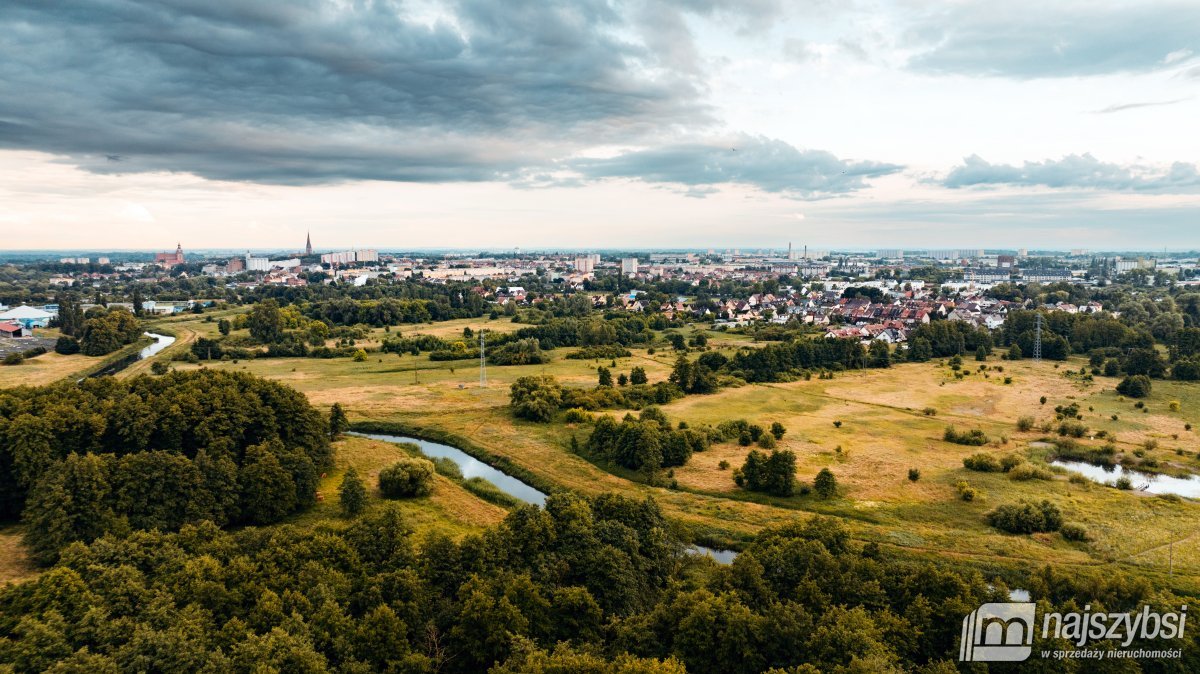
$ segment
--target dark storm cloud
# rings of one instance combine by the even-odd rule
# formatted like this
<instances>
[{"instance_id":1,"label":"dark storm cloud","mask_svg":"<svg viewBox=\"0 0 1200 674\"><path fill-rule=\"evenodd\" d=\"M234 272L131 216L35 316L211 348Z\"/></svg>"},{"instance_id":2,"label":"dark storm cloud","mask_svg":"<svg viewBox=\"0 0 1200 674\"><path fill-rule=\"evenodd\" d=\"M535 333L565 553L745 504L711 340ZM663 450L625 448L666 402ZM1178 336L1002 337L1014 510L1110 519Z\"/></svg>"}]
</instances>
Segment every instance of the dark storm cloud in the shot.
<instances>
[{"instance_id":1,"label":"dark storm cloud","mask_svg":"<svg viewBox=\"0 0 1200 674\"><path fill-rule=\"evenodd\" d=\"M1177 162L1165 170L1138 166L1102 162L1089 154L1067 156L1060 160L1048 160L1041 162L1026 162L1021 166L990 163L976 155L965 158L963 164L951 170L942 182L945 187L953 188L997 186L1040 187L1138 192L1184 192L1191 193L1200 191L1200 173L1196 165Z\"/></svg>"},{"instance_id":2,"label":"dark storm cloud","mask_svg":"<svg viewBox=\"0 0 1200 674\"><path fill-rule=\"evenodd\" d=\"M913 69L940 73L1028 78L1086 76L1122 72L1144 72L1169 66L1200 52L1200 4L1191 1L1114 3L1100 2L987 2L957 3L922 17L909 29L908 43L919 52L908 64Z\"/></svg>"},{"instance_id":3,"label":"dark storm cloud","mask_svg":"<svg viewBox=\"0 0 1200 674\"><path fill-rule=\"evenodd\" d=\"M409 17L399 2L322 2L252 3L241 0L67 0L52 3L20 0L0 4L0 147L56 152L94 171L186 170L209 178L288 183L365 179L420 181L486 180L560 157L580 145L579 138L600 143L646 136L662 125L710 123L692 82L671 72L642 67L650 57L645 48L615 36L626 24L607 3L593 0L579 2L462 0L445 8L445 17L430 21ZM121 163L106 161L105 155L121 155Z\"/></svg>"},{"instance_id":4,"label":"dark storm cloud","mask_svg":"<svg viewBox=\"0 0 1200 674\"><path fill-rule=\"evenodd\" d=\"M697 188L729 183L755 186L765 191L803 198L815 198L851 192L865 187L867 179L896 173L904 167L891 164L843 160L828 152L816 150L801 150L781 141L761 137L739 136L724 142L684 143L625 153L612 158L579 160L570 163L570 168L588 179L626 178L655 183L668 183L690 187L688 195L699 196L706 192Z\"/></svg>"}]
</instances>

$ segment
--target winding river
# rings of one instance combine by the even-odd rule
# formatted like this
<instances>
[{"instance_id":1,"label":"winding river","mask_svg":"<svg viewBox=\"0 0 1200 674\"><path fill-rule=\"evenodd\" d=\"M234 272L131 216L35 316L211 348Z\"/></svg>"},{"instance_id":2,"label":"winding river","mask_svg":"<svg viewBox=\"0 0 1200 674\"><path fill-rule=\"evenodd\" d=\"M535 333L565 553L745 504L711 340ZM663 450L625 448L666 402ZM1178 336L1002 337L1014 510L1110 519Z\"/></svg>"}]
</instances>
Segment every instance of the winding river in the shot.
<instances>
[{"instance_id":1,"label":"winding river","mask_svg":"<svg viewBox=\"0 0 1200 674\"><path fill-rule=\"evenodd\" d=\"M113 363L103 369L88 376L89 377L96 377L113 375L127 368L136 362L152 357L168 347L176 341L176 337L148 332L144 332L146 336L153 338L154 342L144 347L138 352Z\"/></svg>"},{"instance_id":2,"label":"winding river","mask_svg":"<svg viewBox=\"0 0 1200 674\"><path fill-rule=\"evenodd\" d=\"M546 494L516 478L503 472L455 447L439 443L406 436L375 433L350 432L351 435L392 443L411 443L417 445L426 456L449 459L457 465L465 478L480 477L490 482L502 491L524 502L541 506L545 504ZM721 550L693 544L685 549L691 554L704 554L721 564L730 564L738 553L730 550Z\"/></svg>"}]
</instances>

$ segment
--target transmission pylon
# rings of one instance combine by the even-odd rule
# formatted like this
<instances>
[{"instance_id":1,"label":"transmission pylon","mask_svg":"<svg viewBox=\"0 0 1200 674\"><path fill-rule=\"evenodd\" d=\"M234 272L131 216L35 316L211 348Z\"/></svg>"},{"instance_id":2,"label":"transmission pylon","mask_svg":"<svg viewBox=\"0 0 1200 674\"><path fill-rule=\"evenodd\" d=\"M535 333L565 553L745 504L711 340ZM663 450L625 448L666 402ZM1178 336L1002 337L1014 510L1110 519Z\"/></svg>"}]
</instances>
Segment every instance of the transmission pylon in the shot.
<instances>
[{"instance_id":1,"label":"transmission pylon","mask_svg":"<svg viewBox=\"0 0 1200 674\"><path fill-rule=\"evenodd\" d=\"M481 328L479 332L480 372L480 382L479 384L481 388L486 388L487 384L486 364L485 345L485 339L484 332Z\"/></svg>"},{"instance_id":2,"label":"transmission pylon","mask_svg":"<svg viewBox=\"0 0 1200 674\"><path fill-rule=\"evenodd\" d=\"M1042 359L1042 344L1041 340L1042 324L1042 317L1040 312L1036 314L1036 322L1034 348L1034 352L1033 356L1035 362L1040 362Z\"/></svg>"}]
</instances>

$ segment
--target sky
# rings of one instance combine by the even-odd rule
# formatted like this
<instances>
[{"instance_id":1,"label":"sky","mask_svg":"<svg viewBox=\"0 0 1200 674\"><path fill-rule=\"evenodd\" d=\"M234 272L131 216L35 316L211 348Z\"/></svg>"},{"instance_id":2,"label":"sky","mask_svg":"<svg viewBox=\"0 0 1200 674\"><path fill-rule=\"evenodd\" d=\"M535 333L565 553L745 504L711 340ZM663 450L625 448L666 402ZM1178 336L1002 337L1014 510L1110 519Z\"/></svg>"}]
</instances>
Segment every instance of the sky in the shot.
<instances>
[{"instance_id":1,"label":"sky","mask_svg":"<svg viewBox=\"0 0 1200 674\"><path fill-rule=\"evenodd\" d=\"M92 248L299 248L309 230L318 250L347 247L496 249L661 247L984 248L1200 249L1200 1L869 0L457 0L447 1L294 0L286 3L245 0L6 0L0 11L0 249Z\"/></svg>"}]
</instances>

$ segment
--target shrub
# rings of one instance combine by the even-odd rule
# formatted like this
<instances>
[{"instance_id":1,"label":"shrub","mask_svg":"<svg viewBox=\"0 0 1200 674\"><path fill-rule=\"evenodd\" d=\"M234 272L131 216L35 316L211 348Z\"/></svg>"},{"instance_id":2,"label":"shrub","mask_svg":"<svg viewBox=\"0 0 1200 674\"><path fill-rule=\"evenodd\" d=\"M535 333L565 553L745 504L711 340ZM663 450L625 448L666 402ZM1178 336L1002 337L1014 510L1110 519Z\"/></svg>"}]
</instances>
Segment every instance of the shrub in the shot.
<instances>
[{"instance_id":1,"label":"shrub","mask_svg":"<svg viewBox=\"0 0 1200 674\"><path fill-rule=\"evenodd\" d=\"M981 446L987 444L989 440L988 436L979 429L973 429L969 431L960 432L952 426L948 426L945 430L943 436L944 440L952 443L971 446Z\"/></svg>"},{"instance_id":2,"label":"shrub","mask_svg":"<svg viewBox=\"0 0 1200 674\"><path fill-rule=\"evenodd\" d=\"M978 472L1001 472L1002 466L999 460L994 456L988 453L978 453L963 459L963 464L966 469Z\"/></svg>"},{"instance_id":3,"label":"shrub","mask_svg":"<svg viewBox=\"0 0 1200 674\"><path fill-rule=\"evenodd\" d=\"M1010 479L1018 481L1026 481L1035 479L1042 480L1053 480L1053 473L1046 469L1029 463L1022 463L1007 471Z\"/></svg>"},{"instance_id":4,"label":"shrub","mask_svg":"<svg viewBox=\"0 0 1200 674\"><path fill-rule=\"evenodd\" d=\"M1171 400L1168 405L1170 411L1175 412L1179 412L1181 408L1181 403L1177 400Z\"/></svg>"},{"instance_id":5,"label":"shrub","mask_svg":"<svg viewBox=\"0 0 1200 674\"><path fill-rule=\"evenodd\" d=\"M592 414L586 410L576 407L567 410L564 416L565 423L587 423L593 420Z\"/></svg>"},{"instance_id":6,"label":"shrub","mask_svg":"<svg viewBox=\"0 0 1200 674\"><path fill-rule=\"evenodd\" d=\"M1120 490L1131 490L1133 486L1130 478L1125 475L1120 475L1113 484L1114 487Z\"/></svg>"},{"instance_id":7,"label":"shrub","mask_svg":"<svg viewBox=\"0 0 1200 674\"><path fill-rule=\"evenodd\" d=\"M404 458L385 468L379 474L379 487L384 496L390 498L401 498L427 495L431 492L435 470L433 463L428 460L420 458Z\"/></svg>"},{"instance_id":8,"label":"shrub","mask_svg":"<svg viewBox=\"0 0 1200 674\"><path fill-rule=\"evenodd\" d=\"M771 449L775 448L777 444L774 436L768 433L764 433L759 438L757 442L758 446L764 449Z\"/></svg>"},{"instance_id":9,"label":"shrub","mask_svg":"<svg viewBox=\"0 0 1200 674\"><path fill-rule=\"evenodd\" d=\"M3 360L3 364L11 366L14 365L18 365L24 362L24 356L20 353L14 352L8 354Z\"/></svg>"},{"instance_id":10,"label":"shrub","mask_svg":"<svg viewBox=\"0 0 1200 674\"><path fill-rule=\"evenodd\" d=\"M1150 394L1152 386L1150 378L1145 375L1133 375L1125 377L1117 386L1116 389L1119 394L1134 398L1143 398Z\"/></svg>"},{"instance_id":11,"label":"shrub","mask_svg":"<svg viewBox=\"0 0 1200 674\"><path fill-rule=\"evenodd\" d=\"M1088 426L1076 421L1064 421L1059 425L1058 434L1062 436L1069 436L1075 438L1082 438L1088 433Z\"/></svg>"},{"instance_id":12,"label":"shrub","mask_svg":"<svg viewBox=\"0 0 1200 674\"><path fill-rule=\"evenodd\" d=\"M155 375L164 375L169 371L169 367L167 363L163 361L156 360L151 365L151 372Z\"/></svg>"},{"instance_id":13,"label":"shrub","mask_svg":"<svg viewBox=\"0 0 1200 674\"><path fill-rule=\"evenodd\" d=\"M836 428L840 428L842 425L842 421L838 420L834 420L833 424Z\"/></svg>"},{"instance_id":14,"label":"shrub","mask_svg":"<svg viewBox=\"0 0 1200 674\"><path fill-rule=\"evenodd\" d=\"M1060 534L1065 540L1083 542L1089 540L1087 530L1081 525L1074 523L1064 523L1060 529Z\"/></svg>"},{"instance_id":15,"label":"shrub","mask_svg":"<svg viewBox=\"0 0 1200 674\"><path fill-rule=\"evenodd\" d=\"M352 357L353 362L366 362L367 358L367 354L365 350L361 349L357 349L354 353Z\"/></svg>"},{"instance_id":16,"label":"shrub","mask_svg":"<svg viewBox=\"0 0 1200 674\"><path fill-rule=\"evenodd\" d=\"M968 502L974 501L978 492L965 481L960 481L956 483L956 489L961 500Z\"/></svg>"},{"instance_id":17,"label":"shrub","mask_svg":"<svg viewBox=\"0 0 1200 674\"><path fill-rule=\"evenodd\" d=\"M730 467L730 463L726 460L721 460L718 464L718 470L726 470Z\"/></svg>"},{"instance_id":18,"label":"shrub","mask_svg":"<svg viewBox=\"0 0 1200 674\"><path fill-rule=\"evenodd\" d=\"M1028 534L1038 532L1051 532L1059 530L1062 526L1062 517L1060 509L1046 499L1037 505L1025 502L1013 505L1001 505L986 515L986 519L989 525L1007 533L1022 534Z\"/></svg>"},{"instance_id":19,"label":"shrub","mask_svg":"<svg viewBox=\"0 0 1200 674\"><path fill-rule=\"evenodd\" d=\"M915 482L919 480L921 473L919 468L909 468L908 471L908 477L909 481Z\"/></svg>"},{"instance_id":20,"label":"shrub","mask_svg":"<svg viewBox=\"0 0 1200 674\"><path fill-rule=\"evenodd\" d=\"M1035 422L1034 418L1029 416L1022 416L1017 421L1017 427L1019 431L1026 432L1030 431L1033 429Z\"/></svg>"},{"instance_id":21,"label":"shrub","mask_svg":"<svg viewBox=\"0 0 1200 674\"><path fill-rule=\"evenodd\" d=\"M936 408L930 407L925 407L922 412L926 416L936 416L937 412Z\"/></svg>"},{"instance_id":22,"label":"shrub","mask_svg":"<svg viewBox=\"0 0 1200 674\"><path fill-rule=\"evenodd\" d=\"M1014 468L1024 463L1024 459L1018 456L1009 454L1000 459L1001 468L1006 473L1010 471Z\"/></svg>"}]
</instances>

